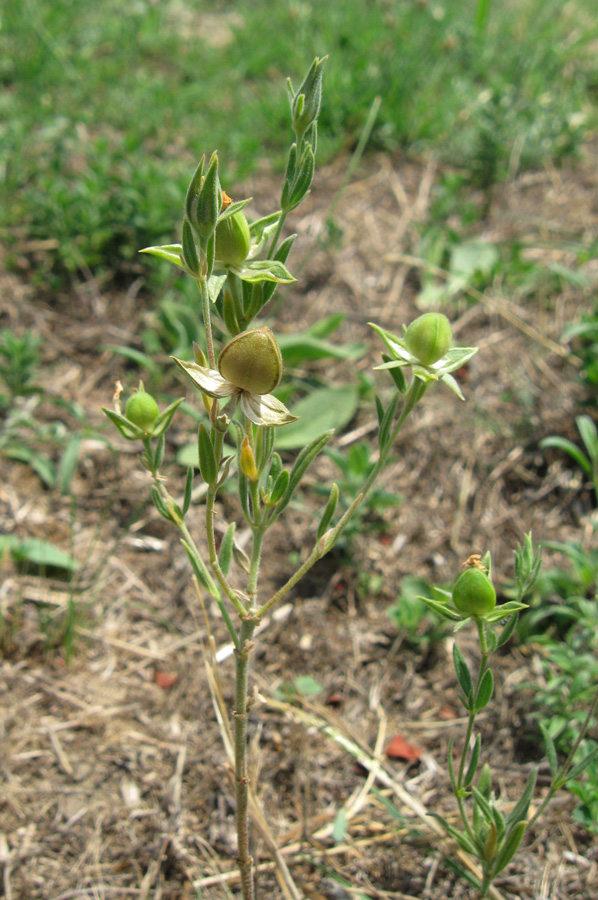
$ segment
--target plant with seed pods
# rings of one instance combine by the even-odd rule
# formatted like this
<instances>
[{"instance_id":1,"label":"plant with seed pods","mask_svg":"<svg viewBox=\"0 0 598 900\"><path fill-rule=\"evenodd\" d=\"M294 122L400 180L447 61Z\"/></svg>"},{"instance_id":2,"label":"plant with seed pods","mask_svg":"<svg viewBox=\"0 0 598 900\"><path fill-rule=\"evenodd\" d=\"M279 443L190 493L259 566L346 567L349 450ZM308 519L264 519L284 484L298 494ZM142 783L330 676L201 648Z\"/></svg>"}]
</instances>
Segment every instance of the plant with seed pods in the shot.
<instances>
[{"instance_id":1,"label":"plant with seed pods","mask_svg":"<svg viewBox=\"0 0 598 900\"><path fill-rule=\"evenodd\" d=\"M194 469L189 468L182 504L175 501L161 472L165 449L165 433L181 400L161 412L141 384L122 412L120 407L104 410L125 439L143 442L143 464L153 477L152 494L158 512L180 530L181 541L199 585L216 601L235 647L236 671L235 706L232 715L235 746L236 810L239 867L244 900L254 898L252 861L249 850L247 723L249 704L249 667L256 629L266 615L334 545L386 463L400 428L431 384L442 383L463 398L452 374L476 354L476 348L451 348L451 327L445 316L429 313L412 323L400 337L373 325L385 346L381 368L389 371L394 383L393 397L385 404L376 397L378 420L378 459L344 513L336 516L339 488L333 483L327 502L315 526L314 545L303 562L269 598L259 594L260 567L267 532L288 507L309 466L328 443L333 432L325 432L302 449L289 469L275 449L276 431L296 418L274 394L282 375L282 362L277 340L268 326L253 323L279 286L295 280L285 265L296 236L282 237L285 220L309 192L313 176L324 59L316 58L297 92L288 84L292 127L296 138L290 148L279 210L250 224L244 211L250 200L232 202L221 188L217 155L201 160L191 180L185 199L181 243L149 248L143 251L167 260L187 272L197 283L206 338L206 348L195 347L194 360L173 359L182 375L201 397L208 417L198 431L199 472L206 486L205 529L208 552L205 561L186 523L195 477ZM235 544L236 521L229 522L218 549L214 522L217 497L223 485L236 478L240 516L252 532L252 543L248 557ZM214 338L214 323L232 336L219 348ZM231 455L224 445L227 435L236 449Z\"/></svg>"},{"instance_id":2,"label":"plant with seed pods","mask_svg":"<svg viewBox=\"0 0 598 900\"><path fill-rule=\"evenodd\" d=\"M541 568L541 553L533 547L531 533L515 551L516 599L497 606L492 574L490 554L470 556L450 592L434 589L443 599L420 598L432 609L446 619L456 622L455 632L472 621L476 626L479 642L479 666L475 679L456 641L453 646L453 659L456 677L461 690L460 699L467 713L467 728L457 766L454 761L454 736L449 741L447 755L450 784L458 806L461 828L455 827L440 815L433 813L460 848L478 860L482 871L479 895L486 897L494 880L507 866L516 852L526 831L536 820L559 789L586 769L598 755L598 746L594 748L580 760L574 759L598 705L598 689L585 721L565 762L559 765L554 741L547 729L542 729L547 756L552 776L548 791L529 822L527 818L539 769L532 769L519 799L506 817L492 793L492 770L488 763L480 764L482 744L480 734L475 735L476 717L491 701L495 679L489 662L493 653L508 642L515 629L520 611L528 606L521 600L533 587Z\"/></svg>"}]
</instances>

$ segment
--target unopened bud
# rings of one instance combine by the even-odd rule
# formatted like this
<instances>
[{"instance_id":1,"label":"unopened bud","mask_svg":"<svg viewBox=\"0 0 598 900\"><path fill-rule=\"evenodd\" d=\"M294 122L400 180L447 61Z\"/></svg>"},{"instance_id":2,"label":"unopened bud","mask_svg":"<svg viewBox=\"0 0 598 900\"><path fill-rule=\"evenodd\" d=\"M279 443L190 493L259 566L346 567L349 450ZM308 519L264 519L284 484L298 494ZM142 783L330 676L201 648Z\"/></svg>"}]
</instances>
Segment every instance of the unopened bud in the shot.
<instances>
[{"instance_id":1,"label":"unopened bud","mask_svg":"<svg viewBox=\"0 0 598 900\"><path fill-rule=\"evenodd\" d=\"M426 313L413 321L407 329L405 336L405 342L410 354L425 366L429 366L441 359L448 351L452 342L452 332L450 322L445 315L438 313Z\"/></svg>"},{"instance_id":2,"label":"unopened bud","mask_svg":"<svg viewBox=\"0 0 598 900\"><path fill-rule=\"evenodd\" d=\"M220 267L233 266L240 266L246 260L250 247L250 234L248 222L244 212L240 211L221 220L216 227L215 265Z\"/></svg>"},{"instance_id":3,"label":"unopened bud","mask_svg":"<svg viewBox=\"0 0 598 900\"><path fill-rule=\"evenodd\" d=\"M483 569L474 564L462 573L454 584L452 598L457 609L466 616L483 616L494 610L496 603L496 592L490 579Z\"/></svg>"},{"instance_id":4,"label":"unopened bud","mask_svg":"<svg viewBox=\"0 0 598 900\"><path fill-rule=\"evenodd\" d=\"M252 482L258 482L259 477L256 466L254 454L248 439L245 435L241 446L240 461L240 465L244 475Z\"/></svg>"},{"instance_id":5,"label":"unopened bud","mask_svg":"<svg viewBox=\"0 0 598 900\"><path fill-rule=\"evenodd\" d=\"M152 424L159 414L159 409L157 403L151 395L145 392L141 383L139 390L130 397L126 405L125 411L125 415L127 419L139 428L148 433L151 429Z\"/></svg>"}]
</instances>

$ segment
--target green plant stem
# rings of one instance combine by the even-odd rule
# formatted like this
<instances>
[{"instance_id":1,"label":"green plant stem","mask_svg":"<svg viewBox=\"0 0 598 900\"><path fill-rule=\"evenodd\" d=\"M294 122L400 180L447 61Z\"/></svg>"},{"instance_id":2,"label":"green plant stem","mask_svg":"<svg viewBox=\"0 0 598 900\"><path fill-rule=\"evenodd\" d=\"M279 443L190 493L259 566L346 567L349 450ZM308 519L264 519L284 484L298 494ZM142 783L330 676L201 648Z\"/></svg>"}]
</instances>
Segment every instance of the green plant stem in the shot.
<instances>
[{"instance_id":1,"label":"green plant stem","mask_svg":"<svg viewBox=\"0 0 598 900\"><path fill-rule=\"evenodd\" d=\"M364 496L360 493L336 525L327 535L323 535L302 565L268 601L256 610L255 617L259 620L294 587L316 562L333 546L336 540Z\"/></svg>"},{"instance_id":2,"label":"green plant stem","mask_svg":"<svg viewBox=\"0 0 598 900\"><path fill-rule=\"evenodd\" d=\"M249 821L248 798L249 789L247 741L248 691L249 657L253 646L252 637L257 623L253 617L243 619L241 626L240 644L236 651L236 679L234 721L236 808L236 820L238 844L238 862L241 878L242 893L244 900L254 900L253 880L253 862L249 850Z\"/></svg>"},{"instance_id":3,"label":"green plant stem","mask_svg":"<svg viewBox=\"0 0 598 900\"><path fill-rule=\"evenodd\" d=\"M267 255L267 259L272 259L275 251L276 246L280 238L288 213L287 211L282 210L274 236L269 248Z\"/></svg>"},{"instance_id":4,"label":"green plant stem","mask_svg":"<svg viewBox=\"0 0 598 900\"><path fill-rule=\"evenodd\" d=\"M467 759L470 744L473 733L477 711L474 705L474 701L487 668L488 655L487 643L485 631L485 623L476 620L480 640L481 656L477 680L472 694L471 703L472 707L469 711L467 728L462 750L457 779L457 790L455 794L463 824L470 838L474 840L474 834L468 819L463 798L461 794Z\"/></svg>"},{"instance_id":5,"label":"green plant stem","mask_svg":"<svg viewBox=\"0 0 598 900\"><path fill-rule=\"evenodd\" d=\"M365 498L379 474L386 464L392 448L401 428L409 414L423 395L428 385L419 379L414 377L405 396L405 402L403 407L384 450L380 451L379 457L377 462L361 489L361 493Z\"/></svg>"},{"instance_id":6,"label":"green plant stem","mask_svg":"<svg viewBox=\"0 0 598 900\"><path fill-rule=\"evenodd\" d=\"M233 604L240 616L245 616L246 610L242 602L229 585L227 580L220 566L216 548L214 522L214 509L216 490L214 487L210 487L206 497L206 530L208 542L208 549L210 565L218 583Z\"/></svg>"},{"instance_id":7,"label":"green plant stem","mask_svg":"<svg viewBox=\"0 0 598 900\"><path fill-rule=\"evenodd\" d=\"M208 355L210 366L214 369L216 365L212 330L211 319L210 299L206 280L198 277L197 282L200 294L202 306L203 321L206 334L206 340Z\"/></svg>"}]
</instances>

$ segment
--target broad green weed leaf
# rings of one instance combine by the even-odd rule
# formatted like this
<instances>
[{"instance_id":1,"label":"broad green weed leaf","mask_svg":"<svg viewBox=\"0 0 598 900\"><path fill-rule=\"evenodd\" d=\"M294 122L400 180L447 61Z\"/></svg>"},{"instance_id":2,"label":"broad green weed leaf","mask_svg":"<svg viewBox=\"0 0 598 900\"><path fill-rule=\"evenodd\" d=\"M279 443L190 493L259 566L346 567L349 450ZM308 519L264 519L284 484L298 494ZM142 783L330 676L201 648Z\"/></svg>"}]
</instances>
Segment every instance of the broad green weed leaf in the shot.
<instances>
[{"instance_id":1,"label":"broad green weed leaf","mask_svg":"<svg viewBox=\"0 0 598 900\"><path fill-rule=\"evenodd\" d=\"M276 445L277 450L289 450L303 447L323 432L331 429L340 430L349 423L357 411L359 400L359 393L355 387L345 386L341 387L329 387L316 391L292 406L292 412L300 418L298 420L278 431Z\"/></svg>"}]
</instances>

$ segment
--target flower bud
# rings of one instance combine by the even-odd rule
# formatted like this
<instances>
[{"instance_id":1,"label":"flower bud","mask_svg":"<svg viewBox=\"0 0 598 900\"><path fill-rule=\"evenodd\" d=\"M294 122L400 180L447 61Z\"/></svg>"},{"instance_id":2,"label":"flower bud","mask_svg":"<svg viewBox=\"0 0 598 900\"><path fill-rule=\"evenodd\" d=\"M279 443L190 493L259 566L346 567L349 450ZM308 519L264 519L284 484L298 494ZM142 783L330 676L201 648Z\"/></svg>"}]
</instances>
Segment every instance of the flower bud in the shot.
<instances>
[{"instance_id":1,"label":"flower bud","mask_svg":"<svg viewBox=\"0 0 598 900\"><path fill-rule=\"evenodd\" d=\"M218 362L218 369L223 378L242 390L259 395L269 394L278 384L282 374L282 359L279 347L270 329L263 327L241 333L231 340L221 351Z\"/></svg>"},{"instance_id":2,"label":"flower bud","mask_svg":"<svg viewBox=\"0 0 598 900\"><path fill-rule=\"evenodd\" d=\"M153 397L140 386L140 390L132 395L129 399L126 405L125 414L126 418L145 432L149 432L154 421L159 414L159 409L157 404Z\"/></svg>"},{"instance_id":3,"label":"flower bud","mask_svg":"<svg viewBox=\"0 0 598 900\"><path fill-rule=\"evenodd\" d=\"M248 222L244 212L240 211L221 220L216 228L215 261L216 266L239 266L246 260L250 246L250 234Z\"/></svg>"},{"instance_id":4,"label":"flower bud","mask_svg":"<svg viewBox=\"0 0 598 900\"><path fill-rule=\"evenodd\" d=\"M316 57L298 90L294 92L289 80L288 85L293 127L296 134L304 134L317 118L320 110L322 94L322 70L327 57L321 58Z\"/></svg>"},{"instance_id":5,"label":"flower bud","mask_svg":"<svg viewBox=\"0 0 598 900\"><path fill-rule=\"evenodd\" d=\"M259 476L256 466L255 458L247 436L245 436L241 446L240 461L240 465L244 475L252 482L256 482L259 480Z\"/></svg>"},{"instance_id":6,"label":"flower bud","mask_svg":"<svg viewBox=\"0 0 598 900\"><path fill-rule=\"evenodd\" d=\"M452 342L452 332L450 322L445 315L437 313L426 313L413 321L407 329L405 336L405 343L410 353L424 366L429 366L441 359L448 351Z\"/></svg>"},{"instance_id":7,"label":"flower bud","mask_svg":"<svg viewBox=\"0 0 598 900\"><path fill-rule=\"evenodd\" d=\"M485 572L475 565L463 572L454 584L452 598L457 609L466 616L483 616L494 610L496 603L496 594L493 584Z\"/></svg>"}]
</instances>

